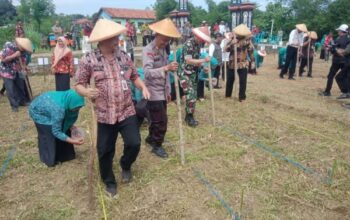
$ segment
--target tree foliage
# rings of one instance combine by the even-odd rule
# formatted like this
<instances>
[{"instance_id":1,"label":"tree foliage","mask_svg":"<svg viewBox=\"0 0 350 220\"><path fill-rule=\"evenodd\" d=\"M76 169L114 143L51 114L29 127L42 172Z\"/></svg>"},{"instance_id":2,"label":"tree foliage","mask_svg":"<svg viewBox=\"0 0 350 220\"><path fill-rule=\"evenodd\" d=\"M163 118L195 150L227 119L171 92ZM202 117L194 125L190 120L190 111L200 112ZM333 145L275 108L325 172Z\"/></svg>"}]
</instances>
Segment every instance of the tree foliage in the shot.
<instances>
[{"instance_id":1,"label":"tree foliage","mask_svg":"<svg viewBox=\"0 0 350 220\"><path fill-rule=\"evenodd\" d=\"M14 19L16 15L16 9L13 5L11 0L0 0L0 26L6 25Z\"/></svg>"},{"instance_id":2,"label":"tree foliage","mask_svg":"<svg viewBox=\"0 0 350 220\"><path fill-rule=\"evenodd\" d=\"M175 9L177 8L177 1L175 0L156 0L155 4L153 6L156 12L156 16L158 20L163 19L167 17L168 17L169 13Z\"/></svg>"}]
</instances>

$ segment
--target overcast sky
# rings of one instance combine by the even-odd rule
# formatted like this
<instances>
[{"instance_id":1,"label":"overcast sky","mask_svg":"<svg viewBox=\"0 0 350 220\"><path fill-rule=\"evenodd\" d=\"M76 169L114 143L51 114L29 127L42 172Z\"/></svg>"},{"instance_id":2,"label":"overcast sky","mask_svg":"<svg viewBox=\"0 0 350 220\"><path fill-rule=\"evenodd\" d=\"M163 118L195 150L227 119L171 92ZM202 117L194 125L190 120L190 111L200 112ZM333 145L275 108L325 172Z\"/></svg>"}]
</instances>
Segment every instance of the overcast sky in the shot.
<instances>
[{"instance_id":1,"label":"overcast sky","mask_svg":"<svg viewBox=\"0 0 350 220\"><path fill-rule=\"evenodd\" d=\"M56 13L72 14L76 14L91 15L94 13L98 12L99 8L104 7L130 8L139 9L144 9L153 5L156 0L54 0L56 7ZM205 0L189 0L196 6L201 6L204 8L206 8ZM261 9L264 9L266 4L267 4L268 0L253 0L250 2L256 2L261 5ZM18 4L19 0L12 1L16 4ZM215 0L216 2L220 2L222 0Z\"/></svg>"}]
</instances>

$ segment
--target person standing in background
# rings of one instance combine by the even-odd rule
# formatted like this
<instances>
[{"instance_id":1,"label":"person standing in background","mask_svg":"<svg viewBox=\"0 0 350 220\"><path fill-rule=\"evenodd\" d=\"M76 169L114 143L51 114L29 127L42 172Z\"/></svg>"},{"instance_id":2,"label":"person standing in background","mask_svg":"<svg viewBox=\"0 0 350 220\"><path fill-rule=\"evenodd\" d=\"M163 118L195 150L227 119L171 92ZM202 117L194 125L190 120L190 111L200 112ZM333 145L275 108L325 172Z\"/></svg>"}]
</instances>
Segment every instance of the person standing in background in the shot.
<instances>
[{"instance_id":1,"label":"person standing in background","mask_svg":"<svg viewBox=\"0 0 350 220\"><path fill-rule=\"evenodd\" d=\"M299 51L299 48L303 45L303 41L304 33L308 32L307 31L307 28L305 24L298 24L295 29L291 31L289 38L287 49L286 61L284 66L282 68L280 74L280 78L284 78L284 76L288 71L289 68L289 75L288 79L291 80L295 80L294 76L297 63L297 59Z\"/></svg>"},{"instance_id":2,"label":"person standing in background","mask_svg":"<svg viewBox=\"0 0 350 220\"><path fill-rule=\"evenodd\" d=\"M25 36L25 34L22 21L19 20L16 25L15 36L17 38L24 38Z\"/></svg>"},{"instance_id":3,"label":"person standing in background","mask_svg":"<svg viewBox=\"0 0 350 220\"><path fill-rule=\"evenodd\" d=\"M72 52L67 46L67 43L65 38L63 37L59 37L55 48L53 53L52 60L52 71L55 75L56 92L57 91L65 91L70 89L70 77L72 77L74 73L74 60Z\"/></svg>"}]
</instances>

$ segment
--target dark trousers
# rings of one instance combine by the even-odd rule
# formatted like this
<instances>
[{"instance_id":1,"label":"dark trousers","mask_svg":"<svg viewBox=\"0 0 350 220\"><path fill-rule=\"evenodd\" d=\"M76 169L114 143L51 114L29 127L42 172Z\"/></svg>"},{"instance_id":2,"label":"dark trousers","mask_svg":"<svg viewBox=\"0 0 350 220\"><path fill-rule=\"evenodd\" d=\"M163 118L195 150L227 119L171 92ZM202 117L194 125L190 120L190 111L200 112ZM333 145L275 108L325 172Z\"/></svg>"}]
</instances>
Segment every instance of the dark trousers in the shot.
<instances>
[{"instance_id":1,"label":"dark trousers","mask_svg":"<svg viewBox=\"0 0 350 220\"><path fill-rule=\"evenodd\" d=\"M74 146L67 142L62 141L56 138L52 133L52 126L48 125L44 125L35 123L36 128L38 133L38 146L39 150L40 160L44 163L49 167L54 166L59 162L63 162L68 161L75 159L75 153ZM70 137L70 129L65 133Z\"/></svg>"},{"instance_id":2,"label":"dark trousers","mask_svg":"<svg viewBox=\"0 0 350 220\"><path fill-rule=\"evenodd\" d=\"M145 35L145 37L144 35L142 39L143 43L143 46L147 46L151 41L151 36L147 35Z\"/></svg>"},{"instance_id":3,"label":"dark trousers","mask_svg":"<svg viewBox=\"0 0 350 220\"><path fill-rule=\"evenodd\" d=\"M148 101L147 105L149 112L150 117L149 134L147 138L149 142L154 144L158 146L161 146L164 141L165 136L167 129L168 118L167 115L167 102L165 101Z\"/></svg>"},{"instance_id":4,"label":"dark trousers","mask_svg":"<svg viewBox=\"0 0 350 220\"><path fill-rule=\"evenodd\" d=\"M331 91L334 79L339 70L343 69L344 65L344 63L332 63L332 65L329 72L328 76L327 85L325 91L329 93Z\"/></svg>"},{"instance_id":5,"label":"dark trousers","mask_svg":"<svg viewBox=\"0 0 350 220\"><path fill-rule=\"evenodd\" d=\"M98 153L100 174L103 181L107 186L116 186L116 181L113 170L113 157L114 159L117 138L119 133L121 134L124 142L124 146L123 155L120 160L120 164L123 170L130 170L132 164L136 159L140 150L140 144L141 142L139 129L138 124L137 118L135 115L113 125L101 123L98 123L97 140L97 149Z\"/></svg>"},{"instance_id":6,"label":"dark trousers","mask_svg":"<svg viewBox=\"0 0 350 220\"><path fill-rule=\"evenodd\" d=\"M308 67L307 58L303 58L302 57L301 62L299 69L299 76L302 76L304 71L304 68L307 67ZM311 76L312 76L312 70L313 62L313 58L310 58L309 61L309 65L308 74L306 75Z\"/></svg>"},{"instance_id":7,"label":"dark trousers","mask_svg":"<svg viewBox=\"0 0 350 220\"><path fill-rule=\"evenodd\" d=\"M219 64L215 69L214 74L214 76L217 80L216 88L217 87L219 86L219 82L221 70L222 64Z\"/></svg>"},{"instance_id":8,"label":"dark trousers","mask_svg":"<svg viewBox=\"0 0 350 220\"><path fill-rule=\"evenodd\" d=\"M0 92L3 96L6 90L4 81L1 89Z\"/></svg>"},{"instance_id":9,"label":"dark trousers","mask_svg":"<svg viewBox=\"0 0 350 220\"><path fill-rule=\"evenodd\" d=\"M56 73L55 76L56 91L65 91L70 89L70 74L66 73Z\"/></svg>"},{"instance_id":10,"label":"dark trousers","mask_svg":"<svg viewBox=\"0 0 350 220\"><path fill-rule=\"evenodd\" d=\"M204 98L205 82L204 80L198 80L197 89L197 99Z\"/></svg>"},{"instance_id":11,"label":"dark trousers","mask_svg":"<svg viewBox=\"0 0 350 220\"><path fill-rule=\"evenodd\" d=\"M239 69L237 70L239 78L239 98L240 100L244 100L246 99L246 95L247 77L247 72L248 72L247 68L243 68L245 69ZM226 94L225 96L227 97L231 97L233 89L235 78L234 70L232 69L228 69L227 75Z\"/></svg>"},{"instance_id":12,"label":"dark trousers","mask_svg":"<svg viewBox=\"0 0 350 220\"><path fill-rule=\"evenodd\" d=\"M175 83L171 83L171 101L175 101L176 99L176 94ZM184 97L184 93L182 88L180 84L179 82L180 100L183 95Z\"/></svg>"},{"instance_id":13,"label":"dark trousers","mask_svg":"<svg viewBox=\"0 0 350 220\"><path fill-rule=\"evenodd\" d=\"M286 56L286 60L285 64L281 70L280 76L281 76L285 75L288 71L288 67L289 69L289 78L292 78L294 75L296 67L297 59L297 57L298 49L294 47L290 46L287 47Z\"/></svg>"},{"instance_id":14,"label":"dark trousers","mask_svg":"<svg viewBox=\"0 0 350 220\"><path fill-rule=\"evenodd\" d=\"M23 79L20 79L18 75L19 74L16 74L14 79L3 78L4 83L7 93L6 92L9 101L12 108L18 108L22 103L23 105L26 101L24 97L23 90Z\"/></svg>"},{"instance_id":15,"label":"dark trousers","mask_svg":"<svg viewBox=\"0 0 350 220\"><path fill-rule=\"evenodd\" d=\"M81 50L80 41L80 37L74 37L73 40L74 40L73 45L73 49L76 50L76 49Z\"/></svg>"},{"instance_id":16,"label":"dark trousers","mask_svg":"<svg viewBox=\"0 0 350 220\"><path fill-rule=\"evenodd\" d=\"M342 93L349 93L350 91L350 65L344 65L344 66L337 76L335 78L340 90L341 90Z\"/></svg>"}]
</instances>

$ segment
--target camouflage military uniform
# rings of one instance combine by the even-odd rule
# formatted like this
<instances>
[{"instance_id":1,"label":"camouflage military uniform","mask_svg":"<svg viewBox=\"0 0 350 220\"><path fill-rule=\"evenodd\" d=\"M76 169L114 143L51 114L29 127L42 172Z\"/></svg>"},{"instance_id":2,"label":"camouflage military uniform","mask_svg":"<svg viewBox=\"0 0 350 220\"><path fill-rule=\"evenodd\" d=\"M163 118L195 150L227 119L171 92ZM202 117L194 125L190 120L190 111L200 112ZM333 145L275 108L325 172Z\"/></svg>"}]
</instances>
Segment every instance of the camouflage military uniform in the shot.
<instances>
[{"instance_id":1,"label":"camouflage military uniform","mask_svg":"<svg viewBox=\"0 0 350 220\"><path fill-rule=\"evenodd\" d=\"M195 112L195 108L197 97L197 90L198 68L199 67L188 64L186 64L185 59L188 58L199 59L200 57L200 45L196 42L194 38L191 38L185 42L182 51L181 59L180 64L181 62L180 80L180 84L183 90L186 97L186 107L185 109L187 114L192 114Z\"/></svg>"}]
</instances>

